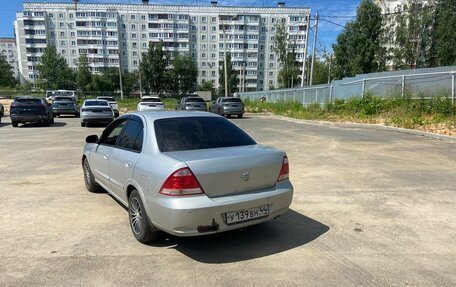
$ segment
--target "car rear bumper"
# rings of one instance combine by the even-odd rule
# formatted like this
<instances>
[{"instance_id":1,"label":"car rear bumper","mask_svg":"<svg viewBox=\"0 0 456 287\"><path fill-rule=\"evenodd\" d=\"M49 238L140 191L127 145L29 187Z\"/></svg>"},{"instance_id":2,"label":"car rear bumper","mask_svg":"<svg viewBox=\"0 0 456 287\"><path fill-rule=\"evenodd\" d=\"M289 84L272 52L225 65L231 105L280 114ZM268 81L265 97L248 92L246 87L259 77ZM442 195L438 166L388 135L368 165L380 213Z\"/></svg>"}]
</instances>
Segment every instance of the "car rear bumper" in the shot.
<instances>
[{"instance_id":1,"label":"car rear bumper","mask_svg":"<svg viewBox=\"0 0 456 287\"><path fill-rule=\"evenodd\" d=\"M73 109L63 109L53 108L54 115L55 114L77 114L78 112L77 110Z\"/></svg>"},{"instance_id":2,"label":"car rear bumper","mask_svg":"<svg viewBox=\"0 0 456 287\"><path fill-rule=\"evenodd\" d=\"M244 114L244 109L242 108L225 108L221 109L221 114L224 115L233 115Z\"/></svg>"},{"instance_id":3,"label":"car rear bumper","mask_svg":"<svg viewBox=\"0 0 456 287\"><path fill-rule=\"evenodd\" d=\"M33 122L38 122L47 120L47 116L45 115L10 115L11 121L22 123Z\"/></svg>"},{"instance_id":4,"label":"car rear bumper","mask_svg":"<svg viewBox=\"0 0 456 287\"><path fill-rule=\"evenodd\" d=\"M146 197L146 210L152 223L159 229L171 234L178 236L195 236L227 231L253 225L274 219L286 211L287 211L292 201L293 193L293 187L289 181L284 181L269 189L247 194L236 195L214 198L210 198L205 195L200 196L178 197L165 196L160 194L155 197ZM264 205L269 205L269 215L265 217L228 225L226 222L225 213L258 207Z\"/></svg>"},{"instance_id":5,"label":"car rear bumper","mask_svg":"<svg viewBox=\"0 0 456 287\"><path fill-rule=\"evenodd\" d=\"M110 122L114 120L114 116L113 114L109 115L103 114L81 114L81 121L82 123L93 122Z\"/></svg>"}]
</instances>

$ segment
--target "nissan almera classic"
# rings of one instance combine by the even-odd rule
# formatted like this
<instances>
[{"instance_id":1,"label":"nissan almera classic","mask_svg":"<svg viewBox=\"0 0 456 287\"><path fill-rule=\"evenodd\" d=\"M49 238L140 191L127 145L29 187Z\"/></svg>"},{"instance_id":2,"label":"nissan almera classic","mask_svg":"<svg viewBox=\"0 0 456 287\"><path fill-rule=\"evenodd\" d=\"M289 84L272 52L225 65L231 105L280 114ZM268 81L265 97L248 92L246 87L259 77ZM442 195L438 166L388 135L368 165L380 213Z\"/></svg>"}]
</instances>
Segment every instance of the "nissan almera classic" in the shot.
<instances>
[{"instance_id":1,"label":"nissan almera classic","mask_svg":"<svg viewBox=\"0 0 456 287\"><path fill-rule=\"evenodd\" d=\"M293 187L289 180L289 167L287 155L282 151L258 144L243 130L228 120L220 116L202 112L170 112L148 113L137 112L122 116L110 124L102 133L100 137L93 135L87 137L82 160L85 185L89 191L95 192L103 188L128 208L130 226L134 236L139 241L145 243L156 239L160 230L178 236L194 236L221 232L240 228L275 219L289 209L293 194Z\"/></svg>"}]
</instances>

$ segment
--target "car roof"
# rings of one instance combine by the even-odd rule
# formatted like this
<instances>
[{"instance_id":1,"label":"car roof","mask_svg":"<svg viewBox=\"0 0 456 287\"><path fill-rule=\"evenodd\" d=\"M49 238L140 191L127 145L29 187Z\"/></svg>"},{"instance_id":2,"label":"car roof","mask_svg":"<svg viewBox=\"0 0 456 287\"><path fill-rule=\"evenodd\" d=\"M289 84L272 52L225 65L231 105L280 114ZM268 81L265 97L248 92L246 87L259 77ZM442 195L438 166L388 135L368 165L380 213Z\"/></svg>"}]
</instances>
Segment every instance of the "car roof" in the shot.
<instances>
[{"instance_id":1,"label":"car roof","mask_svg":"<svg viewBox=\"0 0 456 287\"><path fill-rule=\"evenodd\" d=\"M144 96L142 97L140 98L142 99L161 99L157 96Z\"/></svg>"},{"instance_id":2,"label":"car roof","mask_svg":"<svg viewBox=\"0 0 456 287\"><path fill-rule=\"evenodd\" d=\"M189 111L155 111L153 112L138 112L128 113L128 115L137 115L142 117L146 119L147 122L152 122L156 120L162 119L175 118L180 118L185 117L189 118L196 117L221 117L221 116L211 113L207 112Z\"/></svg>"}]
</instances>

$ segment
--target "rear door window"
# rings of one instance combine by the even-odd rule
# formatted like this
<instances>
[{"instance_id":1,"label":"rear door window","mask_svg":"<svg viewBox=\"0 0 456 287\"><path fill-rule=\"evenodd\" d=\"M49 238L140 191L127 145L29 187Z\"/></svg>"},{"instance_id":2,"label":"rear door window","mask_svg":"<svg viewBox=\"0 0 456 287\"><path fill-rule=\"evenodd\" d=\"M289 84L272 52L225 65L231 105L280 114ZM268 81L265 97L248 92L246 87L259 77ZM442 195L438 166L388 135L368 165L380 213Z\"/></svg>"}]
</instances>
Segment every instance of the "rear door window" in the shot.
<instances>
[{"instance_id":1,"label":"rear door window","mask_svg":"<svg viewBox=\"0 0 456 287\"><path fill-rule=\"evenodd\" d=\"M155 121L154 124L158 147L161 152L178 151L204 149L239 146L252 145L257 144L248 134L231 122L223 118L215 117L181 117L183 118L160 119Z\"/></svg>"}]
</instances>

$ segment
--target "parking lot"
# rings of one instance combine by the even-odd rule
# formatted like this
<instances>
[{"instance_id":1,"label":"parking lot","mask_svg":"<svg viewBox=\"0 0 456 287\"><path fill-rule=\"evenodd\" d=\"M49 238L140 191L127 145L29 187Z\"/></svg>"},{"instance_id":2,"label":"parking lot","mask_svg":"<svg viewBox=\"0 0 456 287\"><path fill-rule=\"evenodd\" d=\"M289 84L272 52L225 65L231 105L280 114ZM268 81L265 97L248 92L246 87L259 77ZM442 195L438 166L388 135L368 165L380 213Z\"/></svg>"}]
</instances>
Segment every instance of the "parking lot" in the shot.
<instances>
[{"instance_id":1,"label":"parking lot","mask_svg":"<svg viewBox=\"0 0 456 287\"><path fill-rule=\"evenodd\" d=\"M456 208L456 144L422 137L381 130L298 123L269 116L250 116L243 119L232 119L259 142L285 150L290 160L290 176L296 190L290 211L277 220L243 230L202 237L185 238L163 235L157 243L144 245L137 242L130 231L127 211L106 193L94 194L85 190L80 163L85 135L101 133L102 127L80 128L78 118L58 118L52 127L26 126L12 129L8 118L3 118L0 127L0 285L75 285L232 286L275 286L394 285L445 286L456 285Z\"/></svg>"}]
</instances>

